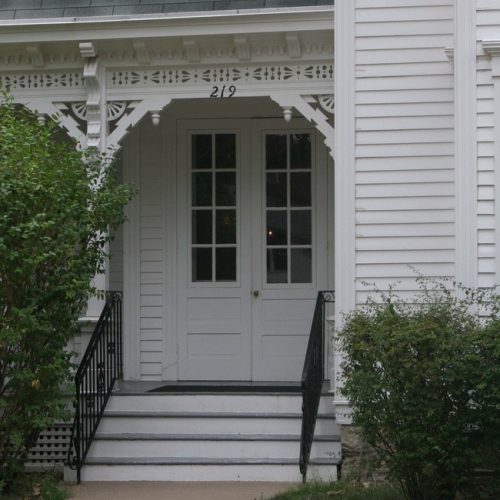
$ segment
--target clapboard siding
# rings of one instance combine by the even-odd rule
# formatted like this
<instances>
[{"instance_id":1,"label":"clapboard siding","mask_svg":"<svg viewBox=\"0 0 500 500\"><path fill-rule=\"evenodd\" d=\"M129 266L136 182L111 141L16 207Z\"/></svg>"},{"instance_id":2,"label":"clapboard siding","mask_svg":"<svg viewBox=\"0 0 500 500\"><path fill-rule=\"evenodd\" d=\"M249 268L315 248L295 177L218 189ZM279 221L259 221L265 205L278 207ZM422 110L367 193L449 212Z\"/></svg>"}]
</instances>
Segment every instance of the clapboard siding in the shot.
<instances>
[{"instance_id":1,"label":"clapboard siding","mask_svg":"<svg viewBox=\"0 0 500 500\"><path fill-rule=\"evenodd\" d=\"M162 344L164 336L164 307L165 301L163 296L165 235L163 197L163 172L161 150L161 134L148 122L144 122L140 129L140 219L140 302L140 374L142 379L155 379L161 378L162 370Z\"/></svg>"},{"instance_id":2,"label":"clapboard siding","mask_svg":"<svg viewBox=\"0 0 500 500\"><path fill-rule=\"evenodd\" d=\"M493 81L491 73L491 59L483 51L480 41L491 38L497 38L500 31L500 3L496 0L477 0L477 122L478 180L478 285L484 287L491 287L495 285L495 252L497 236L495 234L495 217L494 158L495 136L494 121L494 98Z\"/></svg>"},{"instance_id":3,"label":"clapboard siding","mask_svg":"<svg viewBox=\"0 0 500 500\"><path fill-rule=\"evenodd\" d=\"M442 49L453 44L454 8L452 0L356 0L356 236L356 279L357 301L364 302L372 283L380 290L387 290L393 285L409 298L416 289L415 270L428 277L453 276L455 272L454 110L453 69Z\"/></svg>"}]
</instances>

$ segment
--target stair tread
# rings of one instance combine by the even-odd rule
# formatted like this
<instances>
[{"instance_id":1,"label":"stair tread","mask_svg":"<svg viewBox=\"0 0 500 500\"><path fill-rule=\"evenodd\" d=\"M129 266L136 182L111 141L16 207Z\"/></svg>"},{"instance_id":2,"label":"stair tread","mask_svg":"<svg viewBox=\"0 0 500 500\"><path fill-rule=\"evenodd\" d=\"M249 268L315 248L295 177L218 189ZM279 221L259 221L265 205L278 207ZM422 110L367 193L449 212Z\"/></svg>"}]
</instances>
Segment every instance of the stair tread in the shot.
<instances>
[{"instance_id":1,"label":"stair tread","mask_svg":"<svg viewBox=\"0 0 500 500\"><path fill-rule=\"evenodd\" d=\"M176 418L174 417L183 418L284 418L288 419L295 418L302 419L302 413L291 413L267 412L265 413L253 412L176 412L120 410L106 409L102 418L111 417L133 417ZM334 414L328 414L318 414L318 419L334 419Z\"/></svg>"},{"instance_id":2,"label":"stair tread","mask_svg":"<svg viewBox=\"0 0 500 500\"><path fill-rule=\"evenodd\" d=\"M183 457L181 458L159 457L87 457L85 461L85 465L214 465L212 464L222 465L298 465L298 459L276 458L227 458L229 459L217 458ZM309 463L313 465L336 465L340 463L340 459L333 457L331 458L311 458Z\"/></svg>"},{"instance_id":3,"label":"stair tread","mask_svg":"<svg viewBox=\"0 0 500 500\"><path fill-rule=\"evenodd\" d=\"M97 440L114 440L118 441L151 440L194 441L300 441L300 435L296 434L175 434L153 433L101 433L97 432L94 439ZM314 437L314 441L325 441L329 442L334 441L340 441L340 435L318 435Z\"/></svg>"}]
</instances>

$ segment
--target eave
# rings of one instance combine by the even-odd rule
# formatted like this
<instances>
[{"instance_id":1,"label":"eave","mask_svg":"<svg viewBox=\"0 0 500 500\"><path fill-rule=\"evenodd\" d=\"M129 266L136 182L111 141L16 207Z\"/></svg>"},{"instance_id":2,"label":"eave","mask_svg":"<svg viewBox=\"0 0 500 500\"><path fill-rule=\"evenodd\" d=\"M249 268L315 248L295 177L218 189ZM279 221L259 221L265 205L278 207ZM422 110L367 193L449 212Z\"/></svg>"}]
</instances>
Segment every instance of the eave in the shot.
<instances>
[{"instance_id":1,"label":"eave","mask_svg":"<svg viewBox=\"0 0 500 500\"><path fill-rule=\"evenodd\" d=\"M91 40L95 41L156 38L166 38L187 36L226 35L258 33L295 32L333 30L334 14L334 6L321 6L319 7L306 7L233 11L222 11L174 14L160 14L141 16L113 16L85 18L67 18L0 21L0 44L8 44L80 41Z\"/></svg>"}]
</instances>

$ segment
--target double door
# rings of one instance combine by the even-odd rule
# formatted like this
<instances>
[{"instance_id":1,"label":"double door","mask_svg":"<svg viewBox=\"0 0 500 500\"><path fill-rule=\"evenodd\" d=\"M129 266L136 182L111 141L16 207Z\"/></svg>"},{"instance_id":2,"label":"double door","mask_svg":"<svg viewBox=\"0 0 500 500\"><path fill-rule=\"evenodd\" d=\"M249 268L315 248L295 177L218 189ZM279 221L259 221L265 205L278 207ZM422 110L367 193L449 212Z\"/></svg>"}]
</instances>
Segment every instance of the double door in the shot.
<instances>
[{"instance_id":1,"label":"double door","mask_svg":"<svg viewBox=\"0 0 500 500\"><path fill-rule=\"evenodd\" d=\"M177 298L178 378L182 380L269 381L299 381L317 292L327 286L327 266L326 153L314 131L302 121L287 125L281 120L217 120L217 125L207 121L184 121L178 128L177 213Z\"/></svg>"}]
</instances>

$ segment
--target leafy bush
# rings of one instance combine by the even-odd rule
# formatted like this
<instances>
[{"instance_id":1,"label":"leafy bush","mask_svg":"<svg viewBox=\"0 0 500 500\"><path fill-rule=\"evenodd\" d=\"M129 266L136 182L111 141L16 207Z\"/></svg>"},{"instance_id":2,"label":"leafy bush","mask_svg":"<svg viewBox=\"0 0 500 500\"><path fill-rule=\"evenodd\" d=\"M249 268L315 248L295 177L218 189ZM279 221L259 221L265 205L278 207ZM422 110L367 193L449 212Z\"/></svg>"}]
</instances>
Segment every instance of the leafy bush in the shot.
<instances>
[{"instance_id":1,"label":"leafy bush","mask_svg":"<svg viewBox=\"0 0 500 500\"><path fill-rule=\"evenodd\" d=\"M106 244L109 240L107 229L117 227L123 220L123 208L132 194L129 187L117 185L108 161L100 155L78 151L73 143L55 139L60 132L54 122L41 126L33 114L14 105L6 95L0 102L0 488L8 486L23 464L29 449L36 443L40 430L66 414L63 383L70 381L70 354L65 348L77 330L77 319L92 290L91 277L104 270Z\"/></svg>"},{"instance_id":2,"label":"leafy bush","mask_svg":"<svg viewBox=\"0 0 500 500\"><path fill-rule=\"evenodd\" d=\"M471 484L476 467L484 465L486 444L491 453L486 467L498 467L500 420L500 347L499 343L500 321L497 296L476 290L459 288L459 298L445 286L420 280L421 294L411 303L399 299L391 293L382 297L382 301L369 300L366 305L347 316L344 326L338 335L346 357L343 367L345 382L342 392L350 400L353 410L353 423L359 426L366 442L375 448L379 461L384 462L393 478L399 481L407 498L414 500L453 499L458 491ZM475 312L479 310L488 315L482 322Z\"/></svg>"}]
</instances>

